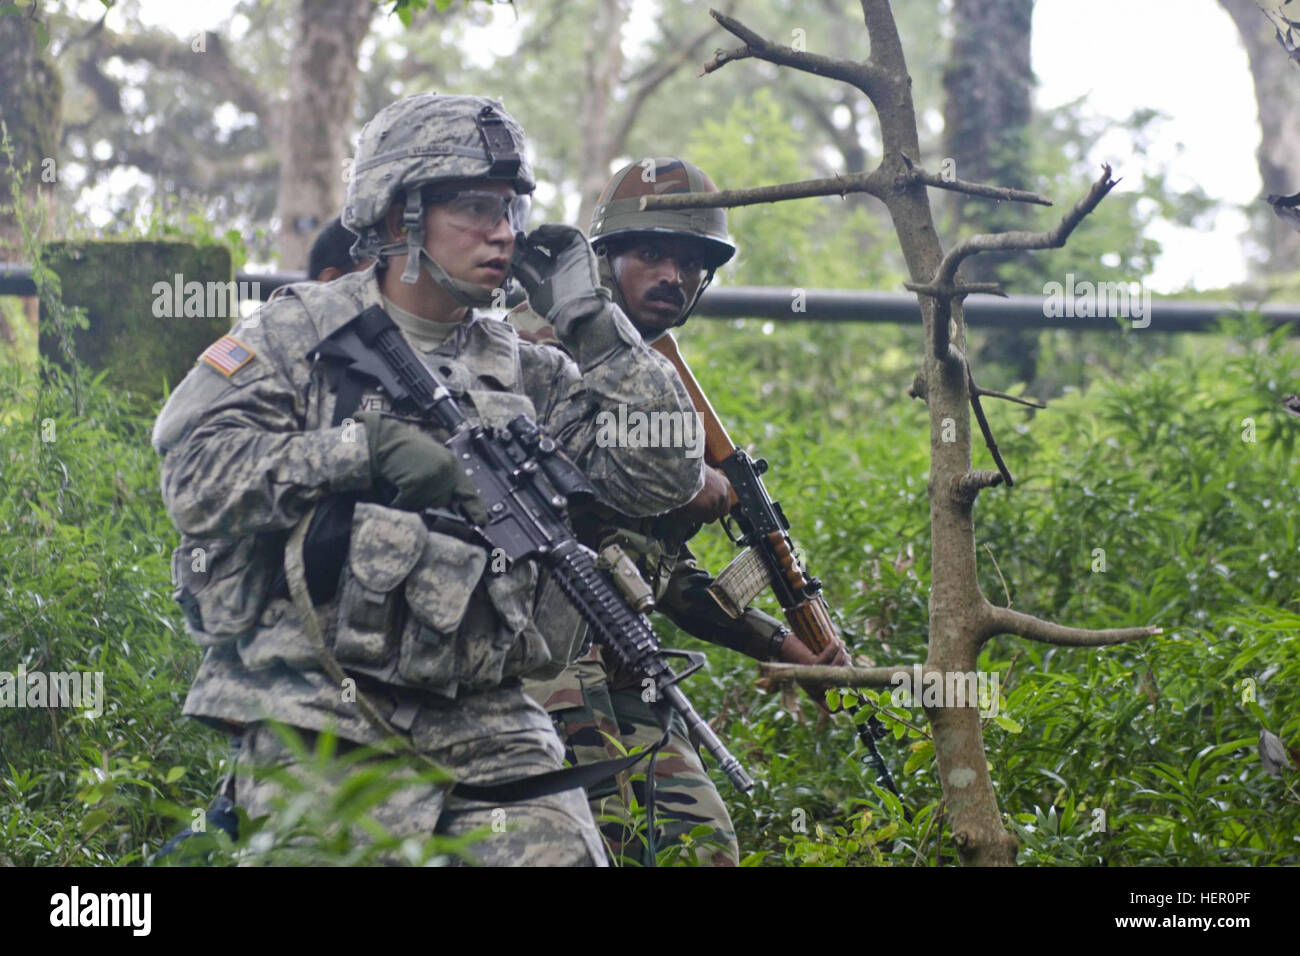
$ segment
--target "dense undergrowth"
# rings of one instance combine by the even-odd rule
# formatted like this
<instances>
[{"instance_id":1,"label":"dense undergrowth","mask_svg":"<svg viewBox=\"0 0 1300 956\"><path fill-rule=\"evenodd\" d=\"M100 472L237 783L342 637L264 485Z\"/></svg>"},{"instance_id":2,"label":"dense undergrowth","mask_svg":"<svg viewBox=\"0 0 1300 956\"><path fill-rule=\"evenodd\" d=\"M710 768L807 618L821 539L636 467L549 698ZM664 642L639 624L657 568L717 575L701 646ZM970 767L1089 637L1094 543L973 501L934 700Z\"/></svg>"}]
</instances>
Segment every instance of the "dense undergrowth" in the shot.
<instances>
[{"instance_id":1,"label":"dense undergrowth","mask_svg":"<svg viewBox=\"0 0 1300 956\"><path fill-rule=\"evenodd\" d=\"M1299 777L1268 775L1254 752L1261 728L1300 744L1300 544L1297 540L1297 422L1278 403L1300 380L1300 357L1293 342L1245 323L1222 335L1184 338L1172 355L1125 365L1037 413L1002 403L991 410L993 425L1017 484L983 493L975 511L981 582L991 601L1088 628L1159 624L1161 637L1099 651L1053 648L1004 637L988 644L980 667L1000 677L999 714L985 721L985 741L998 798L1027 865L1300 863ZM138 864L213 798L226 741L179 715L198 658L170 596L168 557L177 537L162 508L149 436L155 408L87 378L79 383L84 414L78 416L68 379L8 363L0 380L0 670L102 671L106 690L102 716L70 709L0 707L0 864ZM925 656L929 562L927 418L923 404L905 398L917 330L872 327L779 329L718 324L690 330L685 351L734 437L771 460L769 487L780 500L856 654L880 664L919 661ZM718 775L751 864L902 865L953 863L924 712L876 700L890 734L879 743L902 792L901 802L877 788L847 714L821 718L807 699L755 690L751 662L710 648L711 668L686 688L760 783L753 797L737 798ZM368 862L385 852L419 863L457 851L445 843L352 845L346 830L393 783L375 766L333 800L304 786L276 830L246 831L246 853L281 862ZM729 542L712 528L697 539L698 549L715 570L733 554ZM232 859L228 842L210 831L218 862ZM666 643L693 644L661 623ZM976 467L990 467L986 450L977 446Z\"/></svg>"}]
</instances>

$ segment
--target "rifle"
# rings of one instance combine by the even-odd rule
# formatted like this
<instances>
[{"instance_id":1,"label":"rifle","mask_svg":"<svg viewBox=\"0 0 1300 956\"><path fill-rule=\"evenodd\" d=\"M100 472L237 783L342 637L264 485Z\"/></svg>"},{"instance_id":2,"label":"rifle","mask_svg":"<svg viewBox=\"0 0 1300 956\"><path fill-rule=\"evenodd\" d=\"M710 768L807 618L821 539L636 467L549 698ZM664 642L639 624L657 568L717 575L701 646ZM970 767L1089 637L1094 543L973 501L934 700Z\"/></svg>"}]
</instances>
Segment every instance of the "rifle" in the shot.
<instances>
[{"instance_id":1,"label":"rifle","mask_svg":"<svg viewBox=\"0 0 1300 956\"><path fill-rule=\"evenodd\" d=\"M395 408L409 408L451 435L445 444L458 455L486 505L490 521L480 528L465 521L442 519L436 530L465 535L504 556L507 561L539 560L589 627L595 640L612 653L619 663L654 680L657 700L666 701L715 759L737 789L744 793L753 788L752 780L686 698L677 683L697 667L676 675L646 618L629 607L617 589L596 566L591 552L580 544L565 520L567 501L595 493L588 480L537 425L521 414L501 429L470 423L449 391L435 379L411 349L390 317L379 306L371 306L323 340L312 352L329 366L341 389L346 378L354 391L360 381L381 387Z\"/></svg>"},{"instance_id":2,"label":"rifle","mask_svg":"<svg viewBox=\"0 0 1300 956\"><path fill-rule=\"evenodd\" d=\"M764 587L770 585L796 637L814 653L821 653L838 638L822 594L822 583L802 566L789 533L790 525L779 503L771 498L760 477L769 469L766 460L751 458L747 452L734 444L670 334L665 333L650 344L675 367L705 428L704 456L706 463L720 470L731 483L730 513L722 526L733 542L746 549L715 578L709 592L730 616L737 618ZM873 715L865 724L854 723L860 738L866 746L873 766L884 785L896 796L900 795L874 740L885 731ZM861 705L846 708L855 717Z\"/></svg>"}]
</instances>

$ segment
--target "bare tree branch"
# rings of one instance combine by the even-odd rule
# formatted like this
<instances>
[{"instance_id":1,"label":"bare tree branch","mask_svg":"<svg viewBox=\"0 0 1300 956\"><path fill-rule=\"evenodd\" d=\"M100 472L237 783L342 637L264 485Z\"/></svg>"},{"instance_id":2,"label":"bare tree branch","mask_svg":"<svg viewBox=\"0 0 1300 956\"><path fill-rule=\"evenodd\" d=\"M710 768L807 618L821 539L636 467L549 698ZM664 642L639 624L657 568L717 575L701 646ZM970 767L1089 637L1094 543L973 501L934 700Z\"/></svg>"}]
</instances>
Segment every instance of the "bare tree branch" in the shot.
<instances>
[{"instance_id":1,"label":"bare tree branch","mask_svg":"<svg viewBox=\"0 0 1300 956\"><path fill-rule=\"evenodd\" d=\"M722 207L726 208L808 197L835 195L843 196L849 193L860 192L882 198L886 187L886 177L877 170L867 174L856 174L795 182L749 189L725 190L714 193L681 193L642 197L640 204L642 210Z\"/></svg>"},{"instance_id":2,"label":"bare tree branch","mask_svg":"<svg viewBox=\"0 0 1300 956\"><path fill-rule=\"evenodd\" d=\"M910 184L919 183L938 188L984 198L1031 203L1047 206L1054 205L1050 199L1039 194L1024 190L989 185L957 179L947 180L918 166L904 153L903 157L908 169L896 179L900 188Z\"/></svg>"},{"instance_id":3,"label":"bare tree branch","mask_svg":"<svg viewBox=\"0 0 1300 956\"><path fill-rule=\"evenodd\" d=\"M878 667L873 668L839 667L816 665L800 665L784 663L759 663L760 674L775 684L797 683L810 688L822 689L834 687L887 687L896 685L898 674L908 679L913 672L912 666Z\"/></svg>"},{"instance_id":4,"label":"bare tree branch","mask_svg":"<svg viewBox=\"0 0 1300 956\"><path fill-rule=\"evenodd\" d=\"M1001 478L1010 488L1014 482L1000 453L980 401L983 396L998 398L1034 408L1046 408L1045 404L1036 400L1024 399L1001 392L983 389L974 382L969 360L962 358L965 369L970 401L982 434L998 468ZM978 488L972 491L970 500L973 501Z\"/></svg>"},{"instance_id":5,"label":"bare tree branch","mask_svg":"<svg viewBox=\"0 0 1300 956\"><path fill-rule=\"evenodd\" d=\"M1018 231L995 234L979 234L961 241L945 256L935 277L936 284L951 283L962 261L972 255L982 252L994 250L1058 248L1063 246L1074 229L1100 202L1119 181L1111 178L1111 167L1103 163L1103 174L1093 185L1086 196L1079 200L1054 229L1040 233Z\"/></svg>"},{"instance_id":6,"label":"bare tree branch","mask_svg":"<svg viewBox=\"0 0 1300 956\"><path fill-rule=\"evenodd\" d=\"M709 14L727 30L744 42L745 46L729 51L717 50L713 59L703 66L701 75L715 71L730 61L752 57L817 75L846 82L860 89L874 100L873 90L880 90L884 78L870 61L857 62L798 51L790 47L772 43L733 17L712 9Z\"/></svg>"},{"instance_id":7,"label":"bare tree branch","mask_svg":"<svg viewBox=\"0 0 1300 956\"><path fill-rule=\"evenodd\" d=\"M1000 484L1007 478L1004 472L983 470L974 470L955 478L952 483L953 494L960 501L971 504L976 498L980 490Z\"/></svg>"},{"instance_id":8,"label":"bare tree branch","mask_svg":"<svg viewBox=\"0 0 1300 956\"><path fill-rule=\"evenodd\" d=\"M954 298L963 297L969 294L981 293L997 295L1005 298L1006 294L999 282L964 282L941 285L932 283L904 282L904 286L907 290L939 298Z\"/></svg>"},{"instance_id":9,"label":"bare tree branch","mask_svg":"<svg viewBox=\"0 0 1300 956\"><path fill-rule=\"evenodd\" d=\"M985 621L982 631L981 644L996 635L1006 633L1045 643L1063 646L1103 646L1127 642L1161 634L1164 630L1159 627L1142 627L1096 630L1070 627L1046 621L1019 611L990 605L985 615Z\"/></svg>"},{"instance_id":10,"label":"bare tree branch","mask_svg":"<svg viewBox=\"0 0 1300 956\"><path fill-rule=\"evenodd\" d=\"M897 83L900 78L910 87L910 79L907 75L903 48L889 0L861 0L864 22L868 32L871 48L870 60L881 74L887 74Z\"/></svg>"},{"instance_id":11,"label":"bare tree branch","mask_svg":"<svg viewBox=\"0 0 1300 956\"><path fill-rule=\"evenodd\" d=\"M979 396L972 392L970 396L970 402L982 435L998 469L999 474L1008 487L1014 487L1014 481L1002 457L979 399Z\"/></svg>"},{"instance_id":12,"label":"bare tree branch","mask_svg":"<svg viewBox=\"0 0 1300 956\"><path fill-rule=\"evenodd\" d=\"M973 379L970 383L972 397L990 397L1004 400L1032 408L1043 409L1047 407L1046 403L1033 399L1028 399L974 385Z\"/></svg>"}]
</instances>

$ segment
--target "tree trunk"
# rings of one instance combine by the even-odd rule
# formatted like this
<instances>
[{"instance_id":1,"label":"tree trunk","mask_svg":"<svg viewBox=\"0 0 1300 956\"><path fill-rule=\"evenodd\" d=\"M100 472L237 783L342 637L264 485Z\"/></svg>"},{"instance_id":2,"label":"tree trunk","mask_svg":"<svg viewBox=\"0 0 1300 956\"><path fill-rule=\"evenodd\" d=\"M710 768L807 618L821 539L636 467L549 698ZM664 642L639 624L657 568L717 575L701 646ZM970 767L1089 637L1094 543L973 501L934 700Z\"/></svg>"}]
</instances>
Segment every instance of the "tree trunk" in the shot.
<instances>
[{"instance_id":1,"label":"tree trunk","mask_svg":"<svg viewBox=\"0 0 1300 956\"><path fill-rule=\"evenodd\" d=\"M357 54L376 7L372 0L299 0L297 38L291 61L288 101L284 110L278 201L280 264L285 269L305 267L310 246L319 228L341 211L344 188L343 165L349 154L346 133L353 119L358 72Z\"/></svg>"},{"instance_id":2,"label":"tree trunk","mask_svg":"<svg viewBox=\"0 0 1300 956\"><path fill-rule=\"evenodd\" d=\"M1232 18L1246 50L1254 83L1262 139L1256 153L1264 193L1289 195L1300 190L1300 75L1276 40L1274 28L1254 0L1218 0ZM1260 215L1261 239L1270 254L1262 267L1265 273L1292 272L1300 267L1300 233L1264 208Z\"/></svg>"},{"instance_id":3,"label":"tree trunk","mask_svg":"<svg viewBox=\"0 0 1300 956\"><path fill-rule=\"evenodd\" d=\"M0 118L4 123L14 151L14 167L23 172L23 202L30 208L38 204L44 204L44 223L49 224L54 208L54 190L60 170L57 163L57 150L62 127L61 82L47 51L39 43L36 22L27 15L27 8L20 8L21 15L0 17L0 105ZM25 258L21 233L14 213L0 213L0 261L20 261ZM0 156L0 206L11 204L11 179L5 160ZM0 312L0 344L13 345L16 335ZM34 329L37 323L37 300L31 297L25 304L25 314Z\"/></svg>"},{"instance_id":4,"label":"tree trunk","mask_svg":"<svg viewBox=\"0 0 1300 956\"><path fill-rule=\"evenodd\" d=\"M1031 32L1033 0L956 0L952 11L954 39L943 82L946 94L944 147L946 156L955 160L955 175L961 179L1028 188L1028 129L1032 108ZM1017 381L1032 382L1037 372L1038 333L999 328L988 332L977 359L982 363L995 363L1009 368ZM1009 202L990 208L986 201L951 192L948 207L958 232L975 217L981 231L1006 231L1028 228L1027 207ZM1023 251L983 255L966 264L964 275L970 281L997 281L1003 263L1029 258Z\"/></svg>"},{"instance_id":5,"label":"tree trunk","mask_svg":"<svg viewBox=\"0 0 1300 956\"><path fill-rule=\"evenodd\" d=\"M613 95L624 63L621 46L621 31L630 14L630 6L626 0L598 0L592 24L587 34L585 84L581 93L579 119L582 125L582 149L579 153L578 185L581 201L577 222L584 231L588 229L596 201L610 174L610 166L616 149L621 149L623 144L613 142L616 124L613 114Z\"/></svg>"},{"instance_id":6,"label":"tree trunk","mask_svg":"<svg viewBox=\"0 0 1300 956\"><path fill-rule=\"evenodd\" d=\"M931 429L930 508L932 552L929 649L924 670L943 679L974 675L979 648L992 637L1007 633L1051 644L1098 647L1160 634L1158 626L1092 630L1064 626L991 604L981 591L976 571L973 509L980 489L1014 481L1001 457L979 401L980 397L1012 398L976 387L962 348L964 295L988 289L959 279L957 270L969 257L994 251L1058 248L1116 184L1109 167L1054 228L1043 233L1005 232L968 236L945 254L936 233L926 188L944 188L1007 201L1047 203L1047 198L999 186L950 178L918 166L919 144L911 81L889 0L860 0L872 50L868 61L856 62L818 55L773 43L733 18L714 12L713 17L745 44L737 49L719 49L703 71L708 74L732 61L755 57L852 84L869 97L879 114L883 156L880 166L868 175L707 194L646 197L647 208L727 207L857 190L876 196L888 209L922 312L926 359L909 393L928 402ZM952 835L963 865L1014 865L1018 841L1003 826L985 755L977 701L921 697L933 730L934 748ZM772 677L782 668L790 679L830 679L834 686L894 686L898 668L824 668L769 664L761 666ZM973 471L969 408L973 407L999 471Z\"/></svg>"}]
</instances>

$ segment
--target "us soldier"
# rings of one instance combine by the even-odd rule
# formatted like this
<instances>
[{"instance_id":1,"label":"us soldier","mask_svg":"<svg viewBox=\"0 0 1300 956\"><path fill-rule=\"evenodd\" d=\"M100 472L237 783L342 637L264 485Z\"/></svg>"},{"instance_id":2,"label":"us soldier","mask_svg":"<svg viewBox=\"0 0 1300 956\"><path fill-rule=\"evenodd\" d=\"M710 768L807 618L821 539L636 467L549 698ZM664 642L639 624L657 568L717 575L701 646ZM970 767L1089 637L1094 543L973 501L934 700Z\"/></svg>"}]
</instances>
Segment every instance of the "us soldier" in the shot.
<instances>
[{"instance_id":1,"label":"us soldier","mask_svg":"<svg viewBox=\"0 0 1300 956\"><path fill-rule=\"evenodd\" d=\"M235 799L253 818L270 812L277 787L256 772L270 764L295 766L266 719L297 727L309 744L330 727L350 746L378 743L391 733L468 784L493 784L560 768L564 750L546 713L522 693L519 674L568 663L583 629L568 605L530 561L493 569L483 549L426 528L417 511L451 505L482 522L483 502L432 424L393 415L384 394L370 389L348 408L307 354L325 337L368 307L382 305L435 377L448 387L470 418L498 426L523 412L538 421L583 468L606 500L637 515L670 510L690 500L704 484L701 465L676 449L598 447L595 415L617 405L682 415L690 400L669 365L648 349L599 283L594 253L578 229L545 225L524 240L522 228L534 180L519 125L493 99L425 94L404 98L380 111L361 131L342 221L377 264L332 282L293 284L208 349L168 401L154 428L165 506L184 537L173 558L173 575L191 634L205 650L183 713L244 737L236 768ZM479 827L492 833L472 850L486 864L605 864L603 848L581 790L496 807L435 789L407 787L369 812L398 836L464 835ZM524 288L570 353L520 342L510 325L478 316L507 276L513 258L522 258ZM338 495L360 496L348 526L346 557L300 548L311 513ZM335 557L341 564L329 596L316 600L303 566ZM381 482L397 489L392 508L373 503ZM346 670L343 688L326 671Z\"/></svg>"},{"instance_id":2,"label":"us soldier","mask_svg":"<svg viewBox=\"0 0 1300 956\"><path fill-rule=\"evenodd\" d=\"M638 206L642 195L717 191L711 179L697 167L680 159L662 158L630 164L616 173L603 190L593 215L590 236L598 257L601 280L648 343L685 322L716 271L735 254L723 209L641 211ZM676 513L638 519L598 506L575 516L575 529L584 543L598 551L615 542L634 559L656 594L656 607L687 633L763 661L829 664L849 663L841 643L815 657L783 624L751 606L737 620L726 615L707 593L713 577L698 564L685 543L706 523L727 514L731 486L719 471L706 467L706 484L698 496ZM525 689L553 715L571 761L582 765L618 755L610 736L627 748L657 743L663 733L643 693L642 676L608 668L597 647L554 680L526 680ZM699 859L711 865L736 865L739 850L729 814L678 719L674 720L670 740L655 763L656 800L666 818L663 836L672 841L704 823L714 831ZM524 305L508 316L524 338L565 348L551 324ZM594 787L590 793L596 818L620 816L609 787ZM625 825L613 821L602 828L616 854L636 855L623 849ZM646 795L639 780L632 790L643 807Z\"/></svg>"},{"instance_id":3,"label":"us soldier","mask_svg":"<svg viewBox=\"0 0 1300 956\"><path fill-rule=\"evenodd\" d=\"M307 268L307 278L314 281L329 282L345 274L364 270L374 260L370 257L354 258L350 249L358 238L343 226L339 217L334 217L317 235L310 250Z\"/></svg>"}]
</instances>

